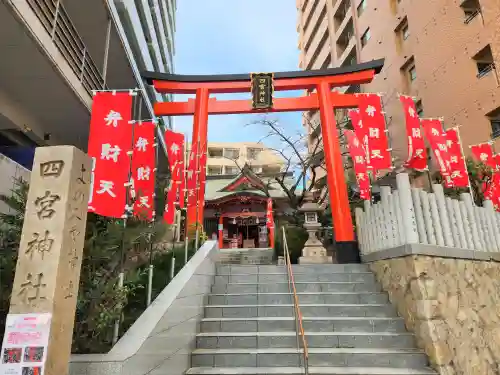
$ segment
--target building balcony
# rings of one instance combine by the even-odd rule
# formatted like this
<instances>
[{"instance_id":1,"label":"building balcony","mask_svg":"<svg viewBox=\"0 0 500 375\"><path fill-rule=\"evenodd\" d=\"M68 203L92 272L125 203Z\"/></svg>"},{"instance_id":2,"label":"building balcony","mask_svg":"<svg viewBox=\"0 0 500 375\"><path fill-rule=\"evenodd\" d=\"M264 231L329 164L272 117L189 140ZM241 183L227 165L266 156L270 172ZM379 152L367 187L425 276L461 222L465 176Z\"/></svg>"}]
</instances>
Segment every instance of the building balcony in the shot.
<instances>
[{"instance_id":1,"label":"building balcony","mask_svg":"<svg viewBox=\"0 0 500 375\"><path fill-rule=\"evenodd\" d=\"M84 7L80 0L58 0L7 0L0 3L0 48L2 55L0 62L0 131L18 130L29 136L36 144L71 144L86 151L93 91L105 88L121 89L136 88L137 84L130 61L114 23L109 21L109 9L103 0L86 0Z\"/></svg>"}]
</instances>

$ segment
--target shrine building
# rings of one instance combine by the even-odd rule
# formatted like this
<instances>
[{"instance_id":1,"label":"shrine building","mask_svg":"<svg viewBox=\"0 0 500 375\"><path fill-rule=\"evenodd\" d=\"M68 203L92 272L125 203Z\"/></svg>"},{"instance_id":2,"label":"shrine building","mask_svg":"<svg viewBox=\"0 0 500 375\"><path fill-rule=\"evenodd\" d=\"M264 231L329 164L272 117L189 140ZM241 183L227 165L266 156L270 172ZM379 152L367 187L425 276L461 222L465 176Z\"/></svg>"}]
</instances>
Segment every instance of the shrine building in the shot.
<instances>
[{"instance_id":1,"label":"shrine building","mask_svg":"<svg viewBox=\"0 0 500 375\"><path fill-rule=\"evenodd\" d=\"M223 237L219 242L223 248L265 248L272 247L272 243L266 223L266 217L268 198L272 199L273 207L273 217L275 222L288 208L288 199L285 192L275 179L279 175L285 186L289 188L295 183L293 172L284 173L280 172L271 174L257 173L253 171L251 165L245 164L237 175L207 175L205 195L204 224L204 229L209 238L218 238L221 232Z\"/></svg>"}]
</instances>

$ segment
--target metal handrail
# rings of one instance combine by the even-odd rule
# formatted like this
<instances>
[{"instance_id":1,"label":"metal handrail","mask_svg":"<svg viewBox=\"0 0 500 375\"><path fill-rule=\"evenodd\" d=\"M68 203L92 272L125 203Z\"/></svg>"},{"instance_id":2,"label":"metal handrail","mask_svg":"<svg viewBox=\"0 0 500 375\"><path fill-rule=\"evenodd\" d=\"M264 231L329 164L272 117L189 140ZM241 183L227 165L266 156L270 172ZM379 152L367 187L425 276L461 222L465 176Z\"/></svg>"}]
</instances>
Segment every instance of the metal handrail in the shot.
<instances>
[{"instance_id":1,"label":"metal handrail","mask_svg":"<svg viewBox=\"0 0 500 375\"><path fill-rule=\"evenodd\" d=\"M61 0L27 0L27 2L46 30L51 36L52 40L90 96L93 90L100 90L106 88L103 76L95 63L91 57L83 41L66 11Z\"/></svg>"},{"instance_id":2,"label":"metal handrail","mask_svg":"<svg viewBox=\"0 0 500 375\"><path fill-rule=\"evenodd\" d=\"M304 331L302 314L300 308L292 269L287 241L286 236L286 232L285 227L282 227L283 233L283 246L284 252L285 262L287 269L289 292L291 295L293 291L295 328L297 343L297 350L300 352L301 349L299 340L302 344L303 363L305 371L305 375L309 375L308 360L308 347L307 342Z\"/></svg>"}]
</instances>

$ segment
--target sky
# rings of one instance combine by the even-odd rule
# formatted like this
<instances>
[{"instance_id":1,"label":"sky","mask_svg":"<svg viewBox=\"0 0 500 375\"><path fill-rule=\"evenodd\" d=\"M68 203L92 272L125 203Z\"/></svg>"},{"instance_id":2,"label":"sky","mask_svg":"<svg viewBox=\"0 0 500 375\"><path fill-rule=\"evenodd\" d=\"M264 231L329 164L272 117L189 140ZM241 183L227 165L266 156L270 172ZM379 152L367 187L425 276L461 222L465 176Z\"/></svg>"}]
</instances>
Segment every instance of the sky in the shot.
<instances>
[{"instance_id":1,"label":"sky","mask_svg":"<svg viewBox=\"0 0 500 375\"><path fill-rule=\"evenodd\" d=\"M176 16L176 52L174 60L176 74L221 74L299 70L298 66L299 52L297 48L298 35L296 29L297 14L294 0L179 0ZM269 132L266 127L259 125L247 125L263 115L218 115L209 117L208 134L208 142L230 142L259 141ZM270 119L277 119L289 135L294 135L302 129L300 113L267 114ZM174 126L176 131L186 133L191 140L192 117L175 117ZM219 99L250 99L250 95L238 94L224 94ZM300 96L301 92L288 92L285 96ZM187 100L187 95L177 95L175 100ZM276 141L266 139L263 143L272 143Z\"/></svg>"}]
</instances>

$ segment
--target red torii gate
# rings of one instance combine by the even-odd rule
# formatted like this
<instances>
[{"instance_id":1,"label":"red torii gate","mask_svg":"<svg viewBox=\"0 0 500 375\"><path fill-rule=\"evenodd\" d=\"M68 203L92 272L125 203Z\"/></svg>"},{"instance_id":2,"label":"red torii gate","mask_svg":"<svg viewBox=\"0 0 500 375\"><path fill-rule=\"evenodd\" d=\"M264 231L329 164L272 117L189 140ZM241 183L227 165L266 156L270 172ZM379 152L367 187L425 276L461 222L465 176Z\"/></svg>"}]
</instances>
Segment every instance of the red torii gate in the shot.
<instances>
[{"instance_id":1,"label":"red torii gate","mask_svg":"<svg viewBox=\"0 0 500 375\"><path fill-rule=\"evenodd\" d=\"M384 63L382 59L356 65L318 70L283 72L274 73L274 90L281 91L303 89L316 92L302 97L284 98L274 98L272 109L260 110L253 109L252 100L218 100L209 96L216 93L236 93L251 92L251 74L219 75L181 75L150 72L143 72L142 77L160 93L196 94L196 98L183 102L159 102L154 104L155 116L173 116L194 115L192 145L198 143L206 148L208 115L233 114L320 110L321 127L331 208L338 250L351 252L355 242L353 223L350 212L343 162L337 134L334 108L351 108L359 106L356 94L343 94L332 90L332 88L371 82L376 74L380 73ZM203 219L203 206L196 212L196 208L188 210L188 225L198 222ZM200 166L199 170L204 170L205 166ZM200 194L205 193L200 189Z\"/></svg>"}]
</instances>

